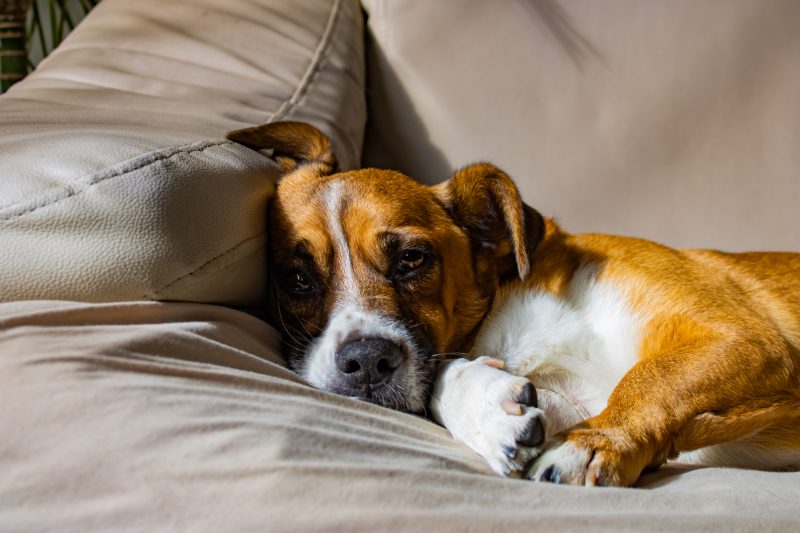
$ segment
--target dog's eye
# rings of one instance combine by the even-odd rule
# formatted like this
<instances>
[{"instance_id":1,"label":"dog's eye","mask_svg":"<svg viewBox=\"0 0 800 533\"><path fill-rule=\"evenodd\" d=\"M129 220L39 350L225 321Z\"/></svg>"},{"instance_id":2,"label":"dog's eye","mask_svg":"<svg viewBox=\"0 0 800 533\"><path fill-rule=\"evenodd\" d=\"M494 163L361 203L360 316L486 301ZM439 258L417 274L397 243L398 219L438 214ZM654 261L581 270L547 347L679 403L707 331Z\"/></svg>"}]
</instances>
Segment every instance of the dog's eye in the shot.
<instances>
[{"instance_id":1,"label":"dog's eye","mask_svg":"<svg viewBox=\"0 0 800 533\"><path fill-rule=\"evenodd\" d=\"M410 249L412 250L406 250L401 253L396 268L396 274L406 274L419 268L425 263L426 257L425 253L419 250Z\"/></svg>"},{"instance_id":2,"label":"dog's eye","mask_svg":"<svg viewBox=\"0 0 800 533\"><path fill-rule=\"evenodd\" d=\"M292 270L286 274L286 284L290 291L302 294L311 292L314 288L313 282L308 274L300 270Z\"/></svg>"}]
</instances>

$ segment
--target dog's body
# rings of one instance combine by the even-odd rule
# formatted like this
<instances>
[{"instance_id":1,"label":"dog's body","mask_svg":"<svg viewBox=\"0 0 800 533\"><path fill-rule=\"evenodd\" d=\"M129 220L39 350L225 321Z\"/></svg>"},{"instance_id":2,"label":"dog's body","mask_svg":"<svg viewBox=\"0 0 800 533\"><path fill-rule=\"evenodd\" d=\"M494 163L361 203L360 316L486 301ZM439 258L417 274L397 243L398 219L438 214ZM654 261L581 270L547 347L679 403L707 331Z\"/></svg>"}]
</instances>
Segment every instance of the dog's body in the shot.
<instances>
[{"instance_id":1,"label":"dog's body","mask_svg":"<svg viewBox=\"0 0 800 533\"><path fill-rule=\"evenodd\" d=\"M800 467L800 262L799 254L727 254L705 251L678 251L642 240L600 235L566 235L548 220L546 235L533 257L533 269L530 278L501 288L476 340L473 352L502 358L508 372L529 378L538 390L540 406L550 422L549 435L561 433L550 441L529 476L568 483L630 485L645 467L656 466L683 451L682 460L699 463L768 469ZM500 471L512 471L523 465L504 460L496 449L483 452L501 465ZM441 383L438 396L446 394L447 383Z\"/></svg>"},{"instance_id":2,"label":"dog's body","mask_svg":"<svg viewBox=\"0 0 800 533\"><path fill-rule=\"evenodd\" d=\"M512 181L497 168L483 163L462 169L442 185L427 188L396 172L371 169L334 174L335 160L326 138L312 126L281 123L231 133L231 138L255 148L269 148L289 172L279 185L270 214L270 242L275 280L275 314L284 328L289 364L320 388L409 411L424 411L429 399L432 413L454 436L482 454L496 471L506 474L526 473L533 479L578 484L631 485L645 468L658 465L680 453L695 450L693 460L760 468L800 468L800 254L728 254L706 251L678 251L642 240L600 235L569 235L522 202ZM472 362L466 358L438 364L454 355L490 355ZM539 406L534 391L523 377L538 387Z\"/></svg>"}]
</instances>

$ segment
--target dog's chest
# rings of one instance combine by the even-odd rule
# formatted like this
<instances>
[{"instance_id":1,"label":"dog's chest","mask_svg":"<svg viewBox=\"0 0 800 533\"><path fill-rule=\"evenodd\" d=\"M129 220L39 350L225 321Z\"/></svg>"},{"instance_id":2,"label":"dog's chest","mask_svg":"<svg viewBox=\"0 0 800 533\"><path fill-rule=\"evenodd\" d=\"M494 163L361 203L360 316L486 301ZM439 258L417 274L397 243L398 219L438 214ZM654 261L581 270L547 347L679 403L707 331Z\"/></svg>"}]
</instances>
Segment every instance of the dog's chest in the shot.
<instances>
[{"instance_id":1,"label":"dog's chest","mask_svg":"<svg viewBox=\"0 0 800 533\"><path fill-rule=\"evenodd\" d=\"M492 311L485 321L476 340L474 355L491 355L505 360L507 371L528 377L540 391L549 397L542 409L563 411L559 413L547 413L550 419L566 417L565 424L597 414L605 408L609 396L622 377L637 361L642 320L631 310L623 293L609 283L596 280L595 269L585 266L577 272L563 297L522 287L506 288L498 293Z\"/></svg>"}]
</instances>

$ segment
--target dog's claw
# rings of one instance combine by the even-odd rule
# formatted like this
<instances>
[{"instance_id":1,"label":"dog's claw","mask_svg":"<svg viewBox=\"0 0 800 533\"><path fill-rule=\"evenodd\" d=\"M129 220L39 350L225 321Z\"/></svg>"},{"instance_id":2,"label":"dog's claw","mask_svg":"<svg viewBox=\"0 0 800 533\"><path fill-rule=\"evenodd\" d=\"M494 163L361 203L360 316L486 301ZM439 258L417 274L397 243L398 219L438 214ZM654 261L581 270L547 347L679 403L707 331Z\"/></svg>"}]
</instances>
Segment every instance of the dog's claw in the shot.
<instances>
[{"instance_id":1,"label":"dog's claw","mask_svg":"<svg viewBox=\"0 0 800 533\"><path fill-rule=\"evenodd\" d=\"M544 470L538 480L542 482L553 483L559 483L560 477L558 470L554 465L550 465Z\"/></svg>"},{"instance_id":2,"label":"dog's claw","mask_svg":"<svg viewBox=\"0 0 800 533\"><path fill-rule=\"evenodd\" d=\"M506 457L511 460L514 460L516 456L517 452L516 448L511 446L503 446L503 452Z\"/></svg>"}]
</instances>

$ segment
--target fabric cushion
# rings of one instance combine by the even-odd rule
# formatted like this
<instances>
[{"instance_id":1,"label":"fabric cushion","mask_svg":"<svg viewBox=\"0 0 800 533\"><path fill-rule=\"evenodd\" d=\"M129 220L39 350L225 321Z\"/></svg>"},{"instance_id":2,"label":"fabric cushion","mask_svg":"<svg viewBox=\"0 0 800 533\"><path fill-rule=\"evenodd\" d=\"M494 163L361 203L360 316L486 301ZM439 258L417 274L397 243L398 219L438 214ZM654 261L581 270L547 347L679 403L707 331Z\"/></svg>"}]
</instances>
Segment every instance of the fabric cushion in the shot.
<instances>
[{"instance_id":1,"label":"fabric cushion","mask_svg":"<svg viewBox=\"0 0 800 533\"><path fill-rule=\"evenodd\" d=\"M795 503L800 499L800 473L776 473L673 465L642 478L639 489L587 489L499 478L491 473L481 458L454 441L444 429L424 419L315 390L279 364L276 333L262 321L228 308L200 304L147 302L102 304L59 302L0 303L0 531L224 531L375 530L488 531L520 530L607 531L795 531L800 525Z\"/></svg>"},{"instance_id":2,"label":"fabric cushion","mask_svg":"<svg viewBox=\"0 0 800 533\"><path fill-rule=\"evenodd\" d=\"M0 99L0 300L38 298L107 301L147 298L252 305L262 302L265 271L265 204L278 171L268 158L223 139L226 131L275 120L304 120L316 124L334 138L338 157L346 168L358 164L365 117L362 15L356 0L315 0L298 4L289 0L193 0L180 2L104 0L39 68Z\"/></svg>"},{"instance_id":3,"label":"fabric cushion","mask_svg":"<svg viewBox=\"0 0 800 533\"><path fill-rule=\"evenodd\" d=\"M800 211L795 207L800 194L800 98L800 68L800 3L790 0L762 3L748 0L644 2L637 0L526 0L434 2L426 0L362 0L368 14L369 121L364 156L367 165L396 168L431 184L445 179L453 169L477 160L488 160L507 170L520 184L525 200L544 214L557 217L566 230L641 236L675 246L751 250L780 249L800 251Z\"/></svg>"}]
</instances>

